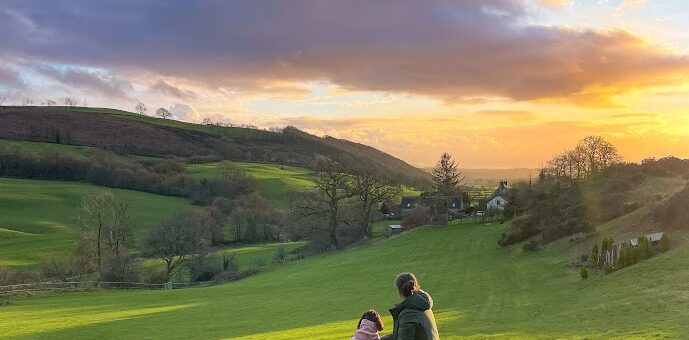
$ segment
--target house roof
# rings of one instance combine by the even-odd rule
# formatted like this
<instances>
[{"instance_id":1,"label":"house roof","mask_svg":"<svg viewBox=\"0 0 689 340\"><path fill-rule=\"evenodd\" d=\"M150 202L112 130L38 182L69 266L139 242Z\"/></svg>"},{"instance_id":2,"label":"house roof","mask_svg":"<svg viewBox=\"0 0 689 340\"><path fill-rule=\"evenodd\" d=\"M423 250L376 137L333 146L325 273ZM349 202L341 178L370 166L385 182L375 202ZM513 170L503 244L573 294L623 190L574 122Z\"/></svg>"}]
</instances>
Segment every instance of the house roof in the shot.
<instances>
[{"instance_id":1,"label":"house roof","mask_svg":"<svg viewBox=\"0 0 689 340\"><path fill-rule=\"evenodd\" d=\"M413 208L417 203L422 204L429 205L435 205L434 201L437 196L407 196L402 198L400 205L400 208ZM453 196L449 198L449 209L460 209L463 207L462 204L463 203L462 196Z\"/></svg>"},{"instance_id":2,"label":"house roof","mask_svg":"<svg viewBox=\"0 0 689 340\"><path fill-rule=\"evenodd\" d=\"M655 242L660 241L663 235L663 232L657 232L659 233L654 233L647 235L648 239L652 242Z\"/></svg>"},{"instance_id":3,"label":"house roof","mask_svg":"<svg viewBox=\"0 0 689 340\"><path fill-rule=\"evenodd\" d=\"M500 197L508 201L512 198L512 194L508 186L506 181L501 181L500 184L499 188L489 197L488 201L490 201L497 197Z\"/></svg>"}]
</instances>

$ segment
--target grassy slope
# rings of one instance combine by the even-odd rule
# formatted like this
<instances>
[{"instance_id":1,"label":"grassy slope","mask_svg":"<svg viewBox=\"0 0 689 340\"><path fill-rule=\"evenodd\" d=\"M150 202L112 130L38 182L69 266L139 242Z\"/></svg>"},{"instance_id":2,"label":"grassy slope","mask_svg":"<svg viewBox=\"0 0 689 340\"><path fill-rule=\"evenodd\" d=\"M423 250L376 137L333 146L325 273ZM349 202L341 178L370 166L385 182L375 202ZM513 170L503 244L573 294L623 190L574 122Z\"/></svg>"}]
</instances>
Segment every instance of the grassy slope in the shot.
<instances>
[{"instance_id":1,"label":"grassy slope","mask_svg":"<svg viewBox=\"0 0 689 340\"><path fill-rule=\"evenodd\" d=\"M69 252L72 245L71 238L76 229L74 220L76 209L79 205L82 195L106 188L87 184L68 182L12 179L0 178L0 265L21 266L33 265L50 260L53 255ZM110 189L118 196L128 199L132 205L130 214L134 235L138 237L151 226L166 216L184 208L187 204L185 199L126 190Z\"/></svg>"},{"instance_id":2,"label":"grassy slope","mask_svg":"<svg viewBox=\"0 0 689 340\"><path fill-rule=\"evenodd\" d=\"M225 285L207 288L167 291L67 293L13 299L11 305L0 307L4 321L0 324L0 333L9 338L82 338L126 336L140 338L200 338L341 339L350 336L358 316L367 309L374 308L383 312L399 300L392 288L392 281L397 272L409 270L417 273L424 288L434 296L436 317L443 338L599 338L642 338L655 337L686 338L689 334L689 298L685 284L689 278L689 246L684 246L632 267L607 275L580 281L576 272L565 268L550 248L535 254L523 254L518 248L500 249L495 242L505 225L486 225L464 224L437 229L429 228L360 248L292 263L255 277ZM385 318L389 330L390 318Z\"/></svg>"},{"instance_id":3,"label":"grassy slope","mask_svg":"<svg viewBox=\"0 0 689 340\"><path fill-rule=\"evenodd\" d=\"M278 206L282 208L289 207L290 193L302 191L309 188L313 185L309 178L308 170L302 168L278 165L240 162L231 162L237 167L255 177L259 182L262 195L275 201ZM205 177L210 178L217 176L222 166L223 162L213 162L215 163L197 164L188 165L188 173L194 177L199 178Z\"/></svg>"},{"instance_id":4,"label":"grassy slope","mask_svg":"<svg viewBox=\"0 0 689 340\"><path fill-rule=\"evenodd\" d=\"M255 177L259 181L262 195L275 201L279 208L288 208L294 193L303 191L313 186L309 176L309 170L303 168L271 164L252 163L242 162L230 162L235 166ZM212 162L214 163L196 164L192 164L188 166L187 170L189 174L196 178L211 178L217 176L222 166L223 162ZM420 194L420 192L406 187L403 190L403 196L415 196Z\"/></svg>"}]
</instances>

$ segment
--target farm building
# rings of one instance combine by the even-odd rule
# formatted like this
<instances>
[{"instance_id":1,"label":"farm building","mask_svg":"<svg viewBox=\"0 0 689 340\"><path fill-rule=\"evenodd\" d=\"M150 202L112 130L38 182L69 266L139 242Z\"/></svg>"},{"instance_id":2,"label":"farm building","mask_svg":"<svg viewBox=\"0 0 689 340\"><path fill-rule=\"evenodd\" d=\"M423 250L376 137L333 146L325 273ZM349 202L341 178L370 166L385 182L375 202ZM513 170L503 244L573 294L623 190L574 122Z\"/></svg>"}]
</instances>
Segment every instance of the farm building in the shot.
<instances>
[{"instance_id":1,"label":"farm building","mask_svg":"<svg viewBox=\"0 0 689 340\"><path fill-rule=\"evenodd\" d=\"M487 201L487 210L492 211L504 210L509 203L511 199L511 192L507 184L508 184L506 180L501 180L499 187Z\"/></svg>"},{"instance_id":2,"label":"farm building","mask_svg":"<svg viewBox=\"0 0 689 340\"><path fill-rule=\"evenodd\" d=\"M401 218L406 217L415 207L423 207L434 208L438 201L443 201L447 202L448 208L448 213L453 214L457 214L465 209L462 196L445 196L441 197L439 196L423 195L421 196L407 196L402 198L399 209Z\"/></svg>"}]
</instances>

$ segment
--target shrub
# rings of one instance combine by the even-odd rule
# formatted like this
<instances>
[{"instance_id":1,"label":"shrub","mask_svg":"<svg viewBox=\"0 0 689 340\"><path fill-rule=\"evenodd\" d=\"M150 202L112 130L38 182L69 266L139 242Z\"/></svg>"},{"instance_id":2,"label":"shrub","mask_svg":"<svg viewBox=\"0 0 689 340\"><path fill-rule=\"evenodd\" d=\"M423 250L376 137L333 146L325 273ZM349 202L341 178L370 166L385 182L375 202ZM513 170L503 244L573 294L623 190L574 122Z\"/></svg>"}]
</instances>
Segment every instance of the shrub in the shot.
<instances>
[{"instance_id":1,"label":"shrub","mask_svg":"<svg viewBox=\"0 0 689 340\"><path fill-rule=\"evenodd\" d=\"M598 245L597 242L595 242L591 252L591 256L590 254L589 259L590 260L592 265L595 266L596 266L598 261L599 255Z\"/></svg>"},{"instance_id":2,"label":"shrub","mask_svg":"<svg viewBox=\"0 0 689 340\"><path fill-rule=\"evenodd\" d=\"M587 279L589 275L588 270L584 267L583 266L580 272L580 275L582 279L583 280Z\"/></svg>"},{"instance_id":3,"label":"shrub","mask_svg":"<svg viewBox=\"0 0 689 340\"><path fill-rule=\"evenodd\" d=\"M422 207L417 207L412 210L409 215L404 218L401 224L406 230L411 229L419 227L428 224L430 214L428 208Z\"/></svg>"},{"instance_id":4,"label":"shrub","mask_svg":"<svg viewBox=\"0 0 689 340\"><path fill-rule=\"evenodd\" d=\"M288 254L284 246L280 246L277 250L275 256L275 262L279 264L283 264L287 261L288 255Z\"/></svg>"},{"instance_id":5,"label":"shrub","mask_svg":"<svg viewBox=\"0 0 689 340\"><path fill-rule=\"evenodd\" d=\"M523 249L527 251L536 251L539 249L539 245L537 241L533 240L531 240L529 241L523 245Z\"/></svg>"},{"instance_id":6,"label":"shrub","mask_svg":"<svg viewBox=\"0 0 689 340\"><path fill-rule=\"evenodd\" d=\"M580 257L580 262L583 263L587 263L589 258L589 256L585 254L582 254Z\"/></svg>"},{"instance_id":7,"label":"shrub","mask_svg":"<svg viewBox=\"0 0 689 340\"><path fill-rule=\"evenodd\" d=\"M263 257L257 257L255 261L256 268L264 268L267 264L267 262L265 258Z\"/></svg>"},{"instance_id":8,"label":"shrub","mask_svg":"<svg viewBox=\"0 0 689 340\"><path fill-rule=\"evenodd\" d=\"M667 235L667 233L664 233L660 241L660 251L662 252L666 252L669 250L670 246L669 242L669 238Z\"/></svg>"},{"instance_id":9,"label":"shrub","mask_svg":"<svg viewBox=\"0 0 689 340\"><path fill-rule=\"evenodd\" d=\"M136 281L138 274L135 269L134 264L131 258L128 254L118 254L120 255L110 257L105 260L101 268L100 279L107 282L132 282Z\"/></svg>"},{"instance_id":10,"label":"shrub","mask_svg":"<svg viewBox=\"0 0 689 340\"><path fill-rule=\"evenodd\" d=\"M229 255L225 254L223 254L223 271L235 272L239 272L239 267L236 258L234 254Z\"/></svg>"}]
</instances>

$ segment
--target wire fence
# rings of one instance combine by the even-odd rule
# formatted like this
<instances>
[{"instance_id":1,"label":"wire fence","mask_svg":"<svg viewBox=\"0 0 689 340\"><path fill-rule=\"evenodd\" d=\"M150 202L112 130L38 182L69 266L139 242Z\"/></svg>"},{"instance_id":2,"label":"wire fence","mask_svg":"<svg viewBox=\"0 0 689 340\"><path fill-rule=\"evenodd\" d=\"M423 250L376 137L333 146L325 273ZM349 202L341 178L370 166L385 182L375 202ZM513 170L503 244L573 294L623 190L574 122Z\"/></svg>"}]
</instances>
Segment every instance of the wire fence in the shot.
<instances>
[{"instance_id":1,"label":"wire fence","mask_svg":"<svg viewBox=\"0 0 689 340\"><path fill-rule=\"evenodd\" d=\"M92 281L78 281L73 282L48 282L30 283L0 286L0 295L18 295L36 292L54 292L77 291L99 290L103 289L118 290L126 290L143 289L150 290L173 289L196 287L210 285L210 282L180 283L169 282L160 284L153 284L134 282L114 282Z\"/></svg>"}]
</instances>

